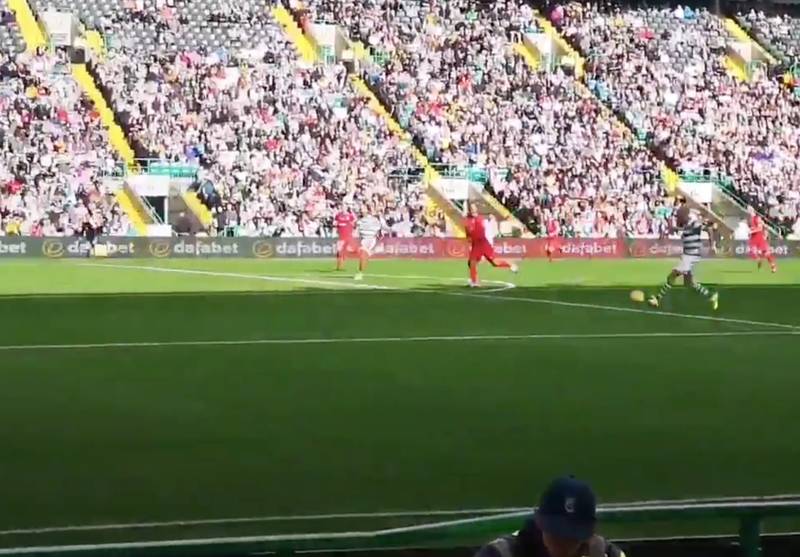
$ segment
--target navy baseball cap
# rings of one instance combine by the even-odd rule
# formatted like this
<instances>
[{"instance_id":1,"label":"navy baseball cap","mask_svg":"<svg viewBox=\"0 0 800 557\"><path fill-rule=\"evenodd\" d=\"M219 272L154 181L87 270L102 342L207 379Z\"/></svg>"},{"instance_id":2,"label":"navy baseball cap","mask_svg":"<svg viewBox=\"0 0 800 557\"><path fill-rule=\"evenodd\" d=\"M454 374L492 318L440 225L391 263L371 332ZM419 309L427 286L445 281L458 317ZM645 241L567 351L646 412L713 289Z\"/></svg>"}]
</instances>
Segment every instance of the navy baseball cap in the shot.
<instances>
[{"instance_id":1,"label":"navy baseball cap","mask_svg":"<svg viewBox=\"0 0 800 557\"><path fill-rule=\"evenodd\" d=\"M588 484L571 476L556 478L543 493L535 515L539 526L542 531L559 538L573 540L586 540L593 535L596 522L596 498L594 492Z\"/></svg>"}]
</instances>

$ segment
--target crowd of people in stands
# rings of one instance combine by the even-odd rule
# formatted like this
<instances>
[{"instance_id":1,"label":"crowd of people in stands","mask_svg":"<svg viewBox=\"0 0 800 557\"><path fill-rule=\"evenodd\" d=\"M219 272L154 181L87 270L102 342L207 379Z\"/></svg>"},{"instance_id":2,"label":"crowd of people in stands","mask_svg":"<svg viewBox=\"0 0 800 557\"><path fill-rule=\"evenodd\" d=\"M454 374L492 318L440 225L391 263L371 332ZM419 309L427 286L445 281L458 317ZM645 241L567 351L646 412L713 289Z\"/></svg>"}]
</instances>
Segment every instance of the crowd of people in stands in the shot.
<instances>
[{"instance_id":1,"label":"crowd of people in stands","mask_svg":"<svg viewBox=\"0 0 800 557\"><path fill-rule=\"evenodd\" d=\"M317 236L333 234L332 218L343 204L369 208L382 216L387 233L399 235L441 234L443 225L438 216L426 214L421 181L414 176L417 166L409 144L390 134L383 119L355 91L342 64L309 66L301 62L279 28L273 24L273 42L221 60L219 53L184 52L141 59L124 51L115 51L95 69L105 88L111 91L113 105L142 156L200 166L201 191L209 183L219 195L219 203L213 203L216 231L252 235Z\"/></svg>"},{"instance_id":2,"label":"crowd of people in stands","mask_svg":"<svg viewBox=\"0 0 800 557\"><path fill-rule=\"evenodd\" d=\"M602 5L571 2L553 9L549 16L582 51L589 53L588 74L590 85L618 109L636 130L659 148L684 172L701 175L711 173L732 184L739 194L790 230L797 223L800 198L796 177L800 168L800 103L791 90L755 66L748 81L737 80L724 66L726 32L721 18L706 11L680 7L657 9L624 9L612 3Z\"/></svg>"},{"instance_id":3,"label":"crowd of people in stands","mask_svg":"<svg viewBox=\"0 0 800 557\"><path fill-rule=\"evenodd\" d=\"M313 0L302 5L311 21L335 21L372 50L374 63L366 65L365 78L431 161L445 166L486 168L486 185L534 231L543 232L548 222L557 221L563 234L579 236L664 236L671 228L672 211L660 178L661 162L650 147L687 173L716 175L776 221L799 230L800 192L794 179L800 164L800 102L780 83L756 69L749 83L734 79L723 65L727 36L719 18L703 10L684 8L637 8L573 2L550 7L545 14L588 59L586 85L576 80L568 68L537 72L513 49L523 33L540 30L537 15L526 3L510 0L488 3L472 0L401 2L390 0ZM424 190L410 146L388 130L386 123L353 88L343 65L304 65L278 26L270 21L272 40L243 50L156 51L146 56L124 44L112 45L106 59L93 68L140 156L201 167L197 183L214 210L213 232L254 235L315 236L332 234L332 217L341 206L367 207L381 215L387 233L401 236L443 234L442 217L426 212ZM0 115L0 183L8 193L0 202L3 227L22 230L67 233L88 212L105 214L105 229L122 234L130 228L99 176L116 163L96 114L72 81L55 73L44 55L19 63L3 60L1 104L12 108ZM754 21L778 40L792 34L790 20L756 17ZM633 134L607 107L624 116Z\"/></svg>"},{"instance_id":4,"label":"crowd of people in stands","mask_svg":"<svg viewBox=\"0 0 800 557\"><path fill-rule=\"evenodd\" d=\"M116 162L109 148L107 137L98 114L82 95L63 60L56 56L40 52L31 55L15 56L0 53L0 235L56 236L80 234L87 223L108 233L124 235L132 232L125 214L120 210L111 191L107 189L102 178L105 171L113 168Z\"/></svg>"},{"instance_id":5,"label":"crowd of people in stands","mask_svg":"<svg viewBox=\"0 0 800 557\"><path fill-rule=\"evenodd\" d=\"M478 166L494 170L490 184L499 199L538 232L548 220L558 220L565 231L582 236L663 235L670 226L664 212L656 210L663 205L664 193L659 176L659 162L643 144L635 140L574 76L559 69L551 73L534 71L513 48L523 33L539 30L535 14L527 4L509 0L489 4L467 0L433 3L364 2L353 0L320 0L309 4L313 18L342 21L354 36L370 46L383 63L368 68L368 76L400 123L411 131L431 159L450 166Z\"/></svg>"}]
</instances>

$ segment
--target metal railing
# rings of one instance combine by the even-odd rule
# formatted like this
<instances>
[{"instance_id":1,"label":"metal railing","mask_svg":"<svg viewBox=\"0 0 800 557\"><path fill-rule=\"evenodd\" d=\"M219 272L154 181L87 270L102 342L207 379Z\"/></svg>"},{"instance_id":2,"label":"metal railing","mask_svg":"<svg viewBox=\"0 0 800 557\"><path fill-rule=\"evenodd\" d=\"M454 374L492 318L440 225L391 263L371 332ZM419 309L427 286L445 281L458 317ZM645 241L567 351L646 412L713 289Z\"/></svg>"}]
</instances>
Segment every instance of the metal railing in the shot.
<instances>
[{"instance_id":1,"label":"metal railing","mask_svg":"<svg viewBox=\"0 0 800 557\"><path fill-rule=\"evenodd\" d=\"M164 557L175 555L194 555L215 556L266 553L288 555L299 552L316 551L374 550L408 548L453 548L474 546L499 536L516 531L533 510L509 512L487 516L447 521L424 525L368 531L257 536L120 543L2 549L0 555L34 555L44 557L72 555L86 556L117 555ZM719 519L737 521L739 525L739 538L743 557L760 557L761 522L766 518L785 517L800 517L800 496L782 496L778 497L703 500L661 501L605 505L598 510L603 526L618 524L640 524L645 522L715 520Z\"/></svg>"},{"instance_id":2,"label":"metal railing","mask_svg":"<svg viewBox=\"0 0 800 557\"><path fill-rule=\"evenodd\" d=\"M133 173L142 173L160 176L167 176L171 178L195 178L200 168L199 166L185 163L165 161L157 159L144 159L140 158L135 160L134 168L130 168L123 162L118 163L108 175L121 178Z\"/></svg>"}]
</instances>

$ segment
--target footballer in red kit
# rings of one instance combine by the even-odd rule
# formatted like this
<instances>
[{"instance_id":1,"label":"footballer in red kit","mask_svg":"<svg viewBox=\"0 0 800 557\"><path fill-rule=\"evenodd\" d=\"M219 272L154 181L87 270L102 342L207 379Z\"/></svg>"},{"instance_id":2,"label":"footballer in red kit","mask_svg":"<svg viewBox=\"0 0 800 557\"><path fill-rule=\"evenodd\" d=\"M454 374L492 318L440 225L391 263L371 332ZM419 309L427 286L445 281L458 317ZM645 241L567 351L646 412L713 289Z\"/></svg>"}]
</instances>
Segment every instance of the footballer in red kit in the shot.
<instances>
[{"instance_id":1,"label":"footballer in red kit","mask_svg":"<svg viewBox=\"0 0 800 557\"><path fill-rule=\"evenodd\" d=\"M474 204L469 204L468 216L465 220L465 230L471 245L468 262L470 277L470 287L475 287L479 286L478 274L478 264L482 259L486 259L493 267L506 268L513 272L517 272L517 266L501 259L497 259L491 243L486 235L486 229L484 218L478 214L477 206Z\"/></svg>"},{"instance_id":2,"label":"footballer in red kit","mask_svg":"<svg viewBox=\"0 0 800 557\"><path fill-rule=\"evenodd\" d=\"M354 231L356 220L355 214L345 208L343 208L335 217L335 224L337 231L338 238L337 245L337 270L343 270L346 256L348 252L356 252L358 247L354 237Z\"/></svg>"},{"instance_id":3,"label":"footballer in red kit","mask_svg":"<svg viewBox=\"0 0 800 557\"><path fill-rule=\"evenodd\" d=\"M545 245L545 252L550 262L552 262L554 256L560 249L560 242L559 238L560 232L560 226L558 222L555 218L552 218L547 221L546 228L546 235L547 239Z\"/></svg>"},{"instance_id":4,"label":"footballer in red kit","mask_svg":"<svg viewBox=\"0 0 800 557\"><path fill-rule=\"evenodd\" d=\"M762 220L753 207L749 207L748 210L750 216L749 220L750 236L749 245L752 259L757 259L759 269L762 267L763 259L767 259L774 274L777 270L775 259L771 252L766 236L766 231Z\"/></svg>"}]
</instances>

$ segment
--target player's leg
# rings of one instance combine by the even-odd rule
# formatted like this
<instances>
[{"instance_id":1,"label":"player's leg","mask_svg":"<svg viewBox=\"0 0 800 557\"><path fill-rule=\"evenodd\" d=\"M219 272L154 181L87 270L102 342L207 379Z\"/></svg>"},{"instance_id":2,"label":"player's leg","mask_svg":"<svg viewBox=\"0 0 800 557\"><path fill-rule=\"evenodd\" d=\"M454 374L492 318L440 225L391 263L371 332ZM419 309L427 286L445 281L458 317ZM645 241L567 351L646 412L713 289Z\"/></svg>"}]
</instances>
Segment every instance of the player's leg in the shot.
<instances>
[{"instance_id":1,"label":"player's leg","mask_svg":"<svg viewBox=\"0 0 800 557\"><path fill-rule=\"evenodd\" d=\"M545 245L545 252L548 258L548 261L552 263L553 259L553 247L551 241L548 240Z\"/></svg>"},{"instance_id":2,"label":"player's leg","mask_svg":"<svg viewBox=\"0 0 800 557\"><path fill-rule=\"evenodd\" d=\"M661 301L667 293L671 291L678 277L682 276L683 272L679 270L679 267L672 270L665 281L659 289L658 293L649 298L648 302L651 306L658 307Z\"/></svg>"},{"instance_id":3,"label":"player's leg","mask_svg":"<svg viewBox=\"0 0 800 557\"><path fill-rule=\"evenodd\" d=\"M493 267L498 268L503 268L508 269L516 273L518 269L516 265L507 261L503 259L497 258L493 248L491 245L484 246L482 251L482 255Z\"/></svg>"},{"instance_id":4,"label":"player's leg","mask_svg":"<svg viewBox=\"0 0 800 557\"><path fill-rule=\"evenodd\" d=\"M344 269L346 253L347 243L344 239L339 239L337 242L337 262L336 269L340 271Z\"/></svg>"},{"instance_id":5,"label":"player's leg","mask_svg":"<svg viewBox=\"0 0 800 557\"><path fill-rule=\"evenodd\" d=\"M772 272L774 273L777 271L777 267L775 258L767 242L765 240L760 247L761 255L762 259L766 258L770 266Z\"/></svg>"},{"instance_id":6,"label":"player's leg","mask_svg":"<svg viewBox=\"0 0 800 557\"><path fill-rule=\"evenodd\" d=\"M470 286L475 287L479 285L478 270L478 266L479 260L472 257L468 260L468 264L470 279Z\"/></svg>"},{"instance_id":7,"label":"player's leg","mask_svg":"<svg viewBox=\"0 0 800 557\"><path fill-rule=\"evenodd\" d=\"M359 280L363 278L363 274L366 270L371 253L374 246L375 242L371 240L362 240L362 244L359 248L359 261L358 272L355 279Z\"/></svg>"},{"instance_id":8,"label":"player's leg","mask_svg":"<svg viewBox=\"0 0 800 557\"><path fill-rule=\"evenodd\" d=\"M694 290L711 302L713 309L717 310L719 303L719 294L710 290L700 282L694 280L694 276L691 270L685 274L687 285L691 286Z\"/></svg>"}]
</instances>

